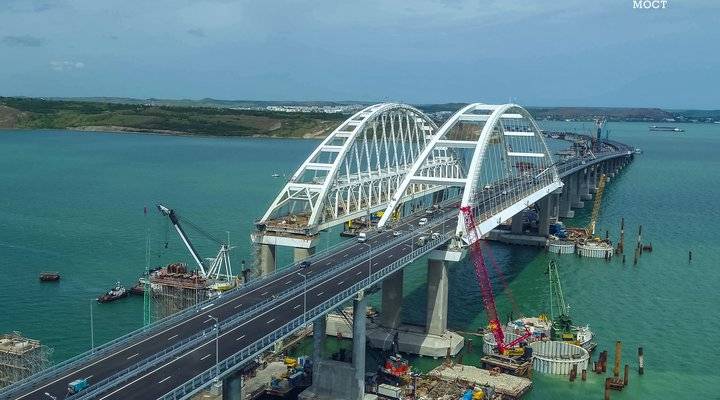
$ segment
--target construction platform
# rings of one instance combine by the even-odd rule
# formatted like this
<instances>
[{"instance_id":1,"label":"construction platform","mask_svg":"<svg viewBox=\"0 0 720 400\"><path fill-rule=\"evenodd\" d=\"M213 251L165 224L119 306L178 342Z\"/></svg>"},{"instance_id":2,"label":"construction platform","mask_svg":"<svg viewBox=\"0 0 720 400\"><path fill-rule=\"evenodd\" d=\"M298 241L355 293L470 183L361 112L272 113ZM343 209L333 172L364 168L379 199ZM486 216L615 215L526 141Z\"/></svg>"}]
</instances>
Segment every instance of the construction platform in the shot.
<instances>
[{"instance_id":1,"label":"construction platform","mask_svg":"<svg viewBox=\"0 0 720 400\"><path fill-rule=\"evenodd\" d=\"M39 341L23 337L17 332L0 335L0 388L10 385L44 369L49 365L49 358L52 351L45 346L41 345Z\"/></svg>"},{"instance_id":2,"label":"construction platform","mask_svg":"<svg viewBox=\"0 0 720 400\"><path fill-rule=\"evenodd\" d=\"M466 382L468 386L477 385L491 387L496 392L512 399L518 399L532 388L532 383L530 379L501 373L497 373L472 366L457 364L452 366L442 365L432 370L429 375L439 378L447 382L453 382L457 381Z\"/></svg>"},{"instance_id":3,"label":"construction platform","mask_svg":"<svg viewBox=\"0 0 720 400\"><path fill-rule=\"evenodd\" d=\"M388 350L392 349L393 342L397 336L398 352L438 358L448 356L448 350L451 356L457 355L462 349L464 345L464 337L457 333L449 331L442 335L427 334L424 326L401 324L397 330L382 327L372 320L367 321L367 338L370 346L377 349ZM352 339L352 327L347 317L337 314L328 314L326 328L326 334L334 337Z\"/></svg>"}]
</instances>

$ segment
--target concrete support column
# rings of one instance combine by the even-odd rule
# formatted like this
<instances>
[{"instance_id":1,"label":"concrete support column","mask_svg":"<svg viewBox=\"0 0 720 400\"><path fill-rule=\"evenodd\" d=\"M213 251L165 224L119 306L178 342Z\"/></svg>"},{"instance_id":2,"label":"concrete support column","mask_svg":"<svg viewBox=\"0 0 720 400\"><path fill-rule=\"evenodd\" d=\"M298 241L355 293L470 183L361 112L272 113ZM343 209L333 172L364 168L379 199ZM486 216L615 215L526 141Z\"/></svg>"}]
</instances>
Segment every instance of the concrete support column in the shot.
<instances>
[{"instance_id":1,"label":"concrete support column","mask_svg":"<svg viewBox=\"0 0 720 400\"><path fill-rule=\"evenodd\" d=\"M434 335L443 335L447 330L448 294L448 273L447 264L444 260L428 259L427 280L427 298L426 333Z\"/></svg>"},{"instance_id":2,"label":"concrete support column","mask_svg":"<svg viewBox=\"0 0 720 400\"><path fill-rule=\"evenodd\" d=\"M549 209L550 213L549 218L552 223L559 221L560 203L560 194L556 191L549 195L550 199L550 207Z\"/></svg>"},{"instance_id":3,"label":"concrete support column","mask_svg":"<svg viewBox=\"0 0 720 400\"><path fill-rule=\"evenodd\" d=\"M566 178L559 197L559 218L571 218L574 216L574 212L571 208L570 194L569 183L569 179Z\"/></svg>"},{"instance_id":4,"label":"concrete support column","mask_svg":"<svg viewBox=\"0 0 720 400\"><path fill-rule=\"evenodd\" d=\"M522 234L523 232L523 226L524 212L522 211L512 217L511 228L511 232L514 234Z\"/></svg>"},{"instance_id":5,"label":"concrete support column","mask_svg":"<svg viewBox=\"0 0 720 400\"><path fill-rule=\"evenodd\" d=\"M244 384L244 379L242 373L237 373L229 376L223 379L222 384L222 400L244 400L243 388Z\"/></svg>"},{"instance_id":6,"label":"concrete support column","mask_svg":"<svg viewBox=\"0 0 720 400\"><path fill-rule=\"evenodd\" d=\"M403 297L403 279L404 277L403 268L392 275L385 279L382 283L381 326L392 329L398 329L401 322L401 313Z\"/></svg>"},{"instance_id":7,"label":"concrete support column","mask_svg":"<svg viewBox=\"0 0 720 400\"><path fill-rule=\"evenodd\" d=\"M275 271L276 267L275 261L276 253L276 245L260 244L260 275L263 276L267 275Z\"/></svg>"},{"instance_id":8,"label":"concrete support column","mask_svg":"<svg viewBox=\"0 0 720 400\"><path fill-rule=\"evenodd\" d=\"M326 333L326 316L322 316L316 320L313 324L313 366L319 366L320 361L323 359L323 355ZM317 374L319 372L319 368L313 368L313 384L319 381Z\"/></svg>"},{"instance_id":9,"label":"concrete support column","mask_svg":"<svg viewBox=\"0 0 720 400\"><path fill-rule=\"evenodd\" d=\"M580 195L582 200L591 200L592 196L589 191L590 187L590 179L591 171L588 167L585 172L585 173L581 175Z\"/></svg>"},{"instance_id":10,"label":"concrete support column","mask_svg":"<svg viewBox=\"0 0 720 400\"><path fill-rule=\"evenodd\" d=\"M547 237L549 234L550 217L551 197L553 195L548 195L539 200L536 204L539 209L538 234L541 236Z\"/></svg>"},{"instance_id":11,"label":"concrete support column","mask_svg":"<svg viewBox=\"0 0 720 400\"><path fill-rule=\"evenodd\" d=\"M580 182L578 173L570 175L570 182L569 186L570 190L571 207L576 208L583 208L585 203L581 201L580 197L579 188Z\"/></svg>"},{"instance_id":12,"label":"concrete support column","mask_svg":"<svg viewBox=\"0 0 720 400\"><path fill-rule=\"evenodd\" d=\"M599 177L598 174L598 166L596 165L592 167L592 169L590 175L589 192L593 194L597 192L597 185Z\"/></svg>"},{"instance_id":13,"label":"concrete support column","mask_svg":"<svg viewBox=\"0 0 720 400\"><path fill-rule=\"evenodd\" d=\"M311 256L315 253L315 247L310 247L312 248L293 248L293 259L295 263L299 262Z\"/></svg>"},{"instance_id":14,"label":"concrete support column","mask_svg":"<svg viewBox=\"0 0 720 400\"><path fill-rule=\"evenodd\" d=\"M362 290L353 302L353 363L357 392L357 399L362 400L364 397L365 383L364 385L365 371L366 337L366 311L368 302Z\"/></svg>"}]
</instances>

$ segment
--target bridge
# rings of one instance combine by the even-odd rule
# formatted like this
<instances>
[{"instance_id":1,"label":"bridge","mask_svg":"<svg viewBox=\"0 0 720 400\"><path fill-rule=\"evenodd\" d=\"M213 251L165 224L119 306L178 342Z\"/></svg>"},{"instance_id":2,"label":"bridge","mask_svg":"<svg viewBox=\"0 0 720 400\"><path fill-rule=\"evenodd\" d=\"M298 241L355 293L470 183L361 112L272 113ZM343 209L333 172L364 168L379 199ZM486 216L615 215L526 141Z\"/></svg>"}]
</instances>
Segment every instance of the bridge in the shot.
<instances>
[{"instance_id":1,"label":"bridge","mask_svg":"<svg viewBox=\"0 0 720 400\"><path fill-rule=\"evenodd\" d=\"M447 330L447 263L462 259L464 247L480 238L466 231L457 207L471 204L482 236L509 219L515 229L518 214L533 203L540 210L539 235L546 235L550 221L569 216L591 196L600 174L612 177L633 158L633 149L623 144L605 140L586 140L593 145L563 161L554 159L537 124L523 107L514 104L494 105L475 103L461 109L439 127L421 111L407 105L388 103L370 106L350 117L329 135L296 171L257 223L252 239L258 246L262 276L226 293L123 336L2 390L1 399L126 399L131 398L184 399L216 382L223 382L225 392L237 391L243 377L237 371L286 338L312 323L315 346L314 390L321 396L329 376L340 374L347 382L345 396L356 398L362 392L364 377L366 291L382 287L382 324L388 333L398 329L402 294L402 269L411 262L428 255L428 315L425 336L456 345ZM326 314L352 301L355 311L353 315L353 365L338 365L322 359L320 349L326 333ZM367 241L347 240L320 252L313 251L323 231L370 214L381 215L378 225L367 230ZM274 266L277 246L292 247L296 262L284 268ZM85 377L91 386L78 394L66 395L69 381Z\"/></svg>"}]
</instances>

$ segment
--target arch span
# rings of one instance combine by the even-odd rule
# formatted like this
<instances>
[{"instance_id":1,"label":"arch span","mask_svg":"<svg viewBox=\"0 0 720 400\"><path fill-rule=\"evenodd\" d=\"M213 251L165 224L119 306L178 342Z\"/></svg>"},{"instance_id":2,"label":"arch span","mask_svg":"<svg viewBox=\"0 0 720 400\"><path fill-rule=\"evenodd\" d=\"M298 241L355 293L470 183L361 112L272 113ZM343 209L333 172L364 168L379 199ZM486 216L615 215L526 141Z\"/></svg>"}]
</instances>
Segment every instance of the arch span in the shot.
<instances>
[{"instance_id":1,"label":"arch span","mask_svg":"<svg viewBox=\"0 0 720 400\"><path fill-rule=\"evenodd\" d=\"M277 196L259 222L264 230L307 235L377 211L382 211L403 180L408 170L432 140L437 131L437 125L421 111L408 105L393 103L383 103L367 107L350 117L334 130L310 155L295 172ZM444 157L422 167L425 173L432 176L460 177L463 173L457 160L445 150ZM426 184L415 187L408 193L412 195L425 194L431 186Z\"/></svg>"},{"instance_id":2,"label":"arch span","mask_svg":"<svg viewBox=\"0 0 720 400\"><path fill-rule=\"evenodd\" d=\"M407 191L413 191L413 185L426 184L461 187L463 191L461 205L471 205L479 222L479 231L483 235L503 221L562 185L548 148L535 121L524 108L516 104L491 105L480 103L473 103L461 109L445 122L411 167L389 203L378 225L385 225L393 211L401 204ZM452 179L426 177L423 173L423 167L434 158L434 151L452 149L467 172L466 176ZM458 216L457 234L467 241L475 241L467 238L462 215Z\"/></svg>"}]
</instances>

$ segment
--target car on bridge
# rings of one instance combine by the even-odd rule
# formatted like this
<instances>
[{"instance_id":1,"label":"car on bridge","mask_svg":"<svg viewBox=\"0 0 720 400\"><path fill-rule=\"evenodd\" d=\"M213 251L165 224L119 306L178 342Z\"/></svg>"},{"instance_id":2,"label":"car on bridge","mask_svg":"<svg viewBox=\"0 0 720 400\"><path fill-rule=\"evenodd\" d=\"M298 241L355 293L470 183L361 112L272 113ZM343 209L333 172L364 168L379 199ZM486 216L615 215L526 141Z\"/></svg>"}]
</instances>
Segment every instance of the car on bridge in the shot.
<instances>
[{"instance_id":1,"label":"car on bridge","mask_svg":"<svg viewBox=\"0 0 720 400\"><path fill-rule=\"evenodd\" d=\"M423 226L427 224L428 220L428 218L424 217L420 219L418 224L419 226Z\"/></svg>"}]
</instances>

